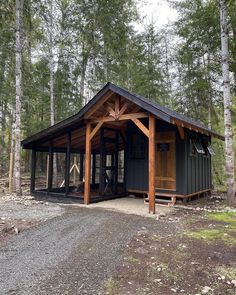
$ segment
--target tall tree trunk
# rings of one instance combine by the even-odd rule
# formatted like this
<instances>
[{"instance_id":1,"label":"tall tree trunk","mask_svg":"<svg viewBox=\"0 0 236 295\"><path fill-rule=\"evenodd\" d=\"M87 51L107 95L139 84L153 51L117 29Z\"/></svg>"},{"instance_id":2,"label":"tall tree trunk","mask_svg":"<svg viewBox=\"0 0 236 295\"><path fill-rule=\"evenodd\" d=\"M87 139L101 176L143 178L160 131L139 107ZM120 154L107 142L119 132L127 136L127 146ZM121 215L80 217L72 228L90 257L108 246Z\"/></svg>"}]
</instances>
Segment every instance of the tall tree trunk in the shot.
<instances>
[{"instance_id":1,"label":"tall tree trunk","mask_svg":"<svg viewBox=\"0 0 236 295\"><path fill-rule=\"evenodd\" d=\"M228 205L232 206L236 206L236 201L234 189L234 163L233 140L232 126L231 111L231 104L232 106L230 91L230 86L229 63L229 54L228 43L227 20L227 9L226 0L219 0L220 12L221 39L221 48L222 64L223 86L224 108L224 119L225 141L225 151L226 155L225 156L226 160L225 164L227 183L227 199Z\"/></svg>"},{"instance_id":2,"label":"tall tree trunk","mask_svg":"<svg viewBox=\"0 0 236 295\"><path fill-rule=\"evenodd\" d=\"M81 71L80 88L80 97L83 107L88 102L87 99L84 94L85 82L86 72L88 60L89 55L90 51L89 49L86 50L84 45L83 43L82 52L82 60Z\"/></svg>"},{"instance_id":3,"label":"tall tree trunk","mask_svg":"<svg viewBox=\"0 0 236 295\"><path fill-rule=\"evenodd\" d=\"M15 190L17 195L21 195L21 155L20 151L21 147L21 111L22 89L22 50L23 44L22 40L23 32L23 4L24 0L16 0L16 83L16 93L15 116L15 165L14 169L15 177Z\"/></svg>"},{"instance_id":4,"label":"tall tree trunk","mask_svg":"<svg viewBox=\"0 0 236 295\"><path fill-rule=\"evenodd\" d=\"M55 107L54 88L54 65L53 46L54 45L53 38L53 0L50 1L50 6L49 35L49 60L50 80L50 120L51 126L55 124ZM53 171L54 181L57 186L57 158L55 153L54 152L53 161Z\"/></svg>"}]
</instances>

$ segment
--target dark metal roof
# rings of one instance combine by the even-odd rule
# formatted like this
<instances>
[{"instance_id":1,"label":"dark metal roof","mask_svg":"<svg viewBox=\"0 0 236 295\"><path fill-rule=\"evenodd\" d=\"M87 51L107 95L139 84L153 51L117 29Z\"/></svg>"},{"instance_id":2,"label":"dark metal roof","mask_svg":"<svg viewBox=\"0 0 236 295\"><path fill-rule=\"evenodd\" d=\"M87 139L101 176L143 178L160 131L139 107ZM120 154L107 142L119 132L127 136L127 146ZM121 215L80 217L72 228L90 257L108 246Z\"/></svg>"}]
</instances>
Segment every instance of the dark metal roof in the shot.
<instances>
[{"instance_id":1,"label":"dark metal roof","mask_svg":"<svg viewBox=\"0 0 236 295\"><path fill-rule=\"evenodd\" d=\"M177 120L183 123L184 127L188 128L188 125L201 131L219 138L222 140L225 140L223 136L213 131L202 124L185 116L174 111L155 102L149 100L139 95L133 93L127 90L108 82L83 108L76 114L62 121L31 136L22 141L23 148L28 148L38 141L47 138L51 138L56 135L60 134L74 125L79 126L78 123L82 123L83 117L88 110L103 96L109 91L111 91L120 95L151 113L157 117L169 123L173 123L173 120Z\"/></svg>"}]
</instances>

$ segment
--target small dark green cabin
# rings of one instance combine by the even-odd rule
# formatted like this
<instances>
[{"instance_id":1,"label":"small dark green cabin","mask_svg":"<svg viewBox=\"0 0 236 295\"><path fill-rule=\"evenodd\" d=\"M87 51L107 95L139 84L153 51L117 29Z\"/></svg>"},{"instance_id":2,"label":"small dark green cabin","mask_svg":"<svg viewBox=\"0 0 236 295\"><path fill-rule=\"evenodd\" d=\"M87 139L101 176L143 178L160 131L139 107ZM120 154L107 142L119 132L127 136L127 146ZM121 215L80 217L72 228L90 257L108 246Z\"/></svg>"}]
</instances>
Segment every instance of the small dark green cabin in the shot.
<instances>
[{"instance_id":1,"label":"small dark green cabin","mask_svg":"<svg viewBox=\"0 0 236 295\"><path fill-rule=\"evenodd\" d=\"M211 136L224 140L222 136L207 128L200 123L158 104L130 92L111 83L107 83L77 114L54 125L26 139L22 143L23 148L32 150L31 179L31 194L71 197L76 198L86 204L103 200L125 196L129 193L145 195L149 204L149 212L155 212L155 204L157 200L175 203L177 199L184 200L193 196L209 192L212 188L211 157L214 153L211 146ZM48 159L47 170L47 183L45 188L36 188L36 170L38 154L46 153ZM53 181L53 169L54 153L64 155L63 182L59 185ZM77 167L78 179L72 173L73 164Z\"/></svg>"}]
</instances>

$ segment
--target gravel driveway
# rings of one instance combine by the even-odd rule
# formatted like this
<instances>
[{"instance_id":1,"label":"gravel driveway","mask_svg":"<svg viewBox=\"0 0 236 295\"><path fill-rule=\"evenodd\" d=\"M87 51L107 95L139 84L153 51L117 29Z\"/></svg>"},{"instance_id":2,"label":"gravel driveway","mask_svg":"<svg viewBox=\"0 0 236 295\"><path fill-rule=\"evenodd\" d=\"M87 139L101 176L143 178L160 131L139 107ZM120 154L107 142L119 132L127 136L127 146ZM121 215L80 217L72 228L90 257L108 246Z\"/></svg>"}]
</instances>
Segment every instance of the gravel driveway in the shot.
<instances>
[{"instance_id":1,"label":"gravel driveway","mask_svg":"<svg viewBox=\"0 0 236 295\"><path fill-rule=\"evenodd\" d=\"M167 235L174 230L174 224L161 222L156 220L139 216L108 211L101 209L75 208L75 209L69 208L67 212L60 216L46 221L45 223L25 231L16 236L12 237L6 242L0 245L0 294L14 294L21 295L28 294L32 295L49 294L104 294L103 289L104 283L111 275L116 266L122 262L122 258L123 252L134 235L141 230L146 230L155 231L156 234Z\"/></svg>"}]
</instances>

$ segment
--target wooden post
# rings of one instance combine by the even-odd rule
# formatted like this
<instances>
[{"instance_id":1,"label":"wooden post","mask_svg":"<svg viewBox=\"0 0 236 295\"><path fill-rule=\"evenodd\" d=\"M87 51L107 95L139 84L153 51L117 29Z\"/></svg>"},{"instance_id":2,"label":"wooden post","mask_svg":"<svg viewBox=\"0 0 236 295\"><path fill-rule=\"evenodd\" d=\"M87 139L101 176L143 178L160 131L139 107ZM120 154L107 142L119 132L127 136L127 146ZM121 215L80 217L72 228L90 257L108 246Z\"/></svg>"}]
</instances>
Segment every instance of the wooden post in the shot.
<instances>
[{"instance_id":1,"label":"wooden post","mask_svg":"<svg viewBox=\"0 0 236 295\"><path fill-rule=\"evenodd\" d=\"M48 162L47 166L48 166L47 172L48 170L47 175L47 183L48 195L49 193L50 192L52 188L53 172L53 149L52 144L50 144L49 151L48 160Z\"/></svg>"},{"instance_id":2,"label":"wooden post","mask_svg":"<svg viewBox=\"0 0 236 295\"><path fill-rule=\"evenodd\" d=\"M90 186L91 168L91 144L90 137L91 129L91 125L92 124L88 123L86 125L86 136L85 155L85 176L84 195L84 202L85 204L89 204L90 202Z\"/></svg>"},{"instance_id":3,"label":"wooden post","mask_svg":"<svg viewBox=\"0 0 236 295\"><path fill-rule=\"evenodd\" d=\"M99 193L101 197L104 193L105 182L104 177L104 172L105 174L104 168L106 161L105 147L104 138L104 130L103 127L100 131L100 174L99 189Z\"/></svg>"},{"instance_id":4,"label":"wooden post","mask_svg":"<svg viewBox=\"0 0 236 295\"><path fill-rule=\"evenodd\" d=\"M96 153L93 153L92 162L92 186L94 189L95 185L96 170Z\"/></svg>"},{"instance_id":5,"label":"wooden post","mask_svg":"<svg viewBox=\"0 0 236 295\"><path fill-rule=\"evenodd\" d=\"M70 164L71 148L71 135L72 134L68 133L67 146L66 154L65 177L65 196L67 196L69 192L70 176Z\"/></svg>"},{"instance_id":6,"label":"wooden post","mask_svg":"<svg viewBox=\"0 0 236 295\"><path fill-rule=\"evenodd\" d=\"M80 153L80 167L79 171L80 169L80 173L79 177L81 182L83 181L84 175L83 176L84 172L83 173L84 169L84 154L82 153Z\"/></svg>"},{"instance_id":7,"label":"wooden post","mask_svg":"<svg viewBox=\"0 0 236 295\"><path fill-rule=\"evenodd\" d=\"M32 194L35 190L35 183L36 167L36 151L34 150L32 150L31 165L31 178L30 191Z\"/></svg>"},{"instance_id":8,"label":"wooden post","mask_svg":"<svg viewBox=\"0 0 236 295\"><path fill-rule=\"evenodd\" d=\"M115 145L114 162L114 167L115 171L114 180L114 192L116 196L118 192L118 166L119 162L118 164L119 152L119 131L116 131L116 140Z\"/></svg>"},{"instance_id":9,"label":"wooden post","mask_svg":"<svg viewBox=\"0 0 236 295\"><path fill-rule=\"evenodd\" d=\"M74 156L73 167L73 184L76 185L76 164L77 166L76 156Z\"/></svg>"},{"instance_id":10,"label":"wooden post","mask_svg":"<svg viewBox=\"0 0 236 295\"><path fill-rule=\"evenodd\" d=\"M47 154L46 159L46 187L48 190L48 186L49 172L49 154Z\"/></svg>"},{"instance_id":11,"label":"wooden post","mask_svg":"<svg viewBox=\"0 0 236 295\"><path fill-rule=\"evenodd\" d=\"M155 214L155 133L156 135L155 126L155 118L154 116L150 114L149 117L149 213L151 213Z\"/></svg>"}]
</instances>

